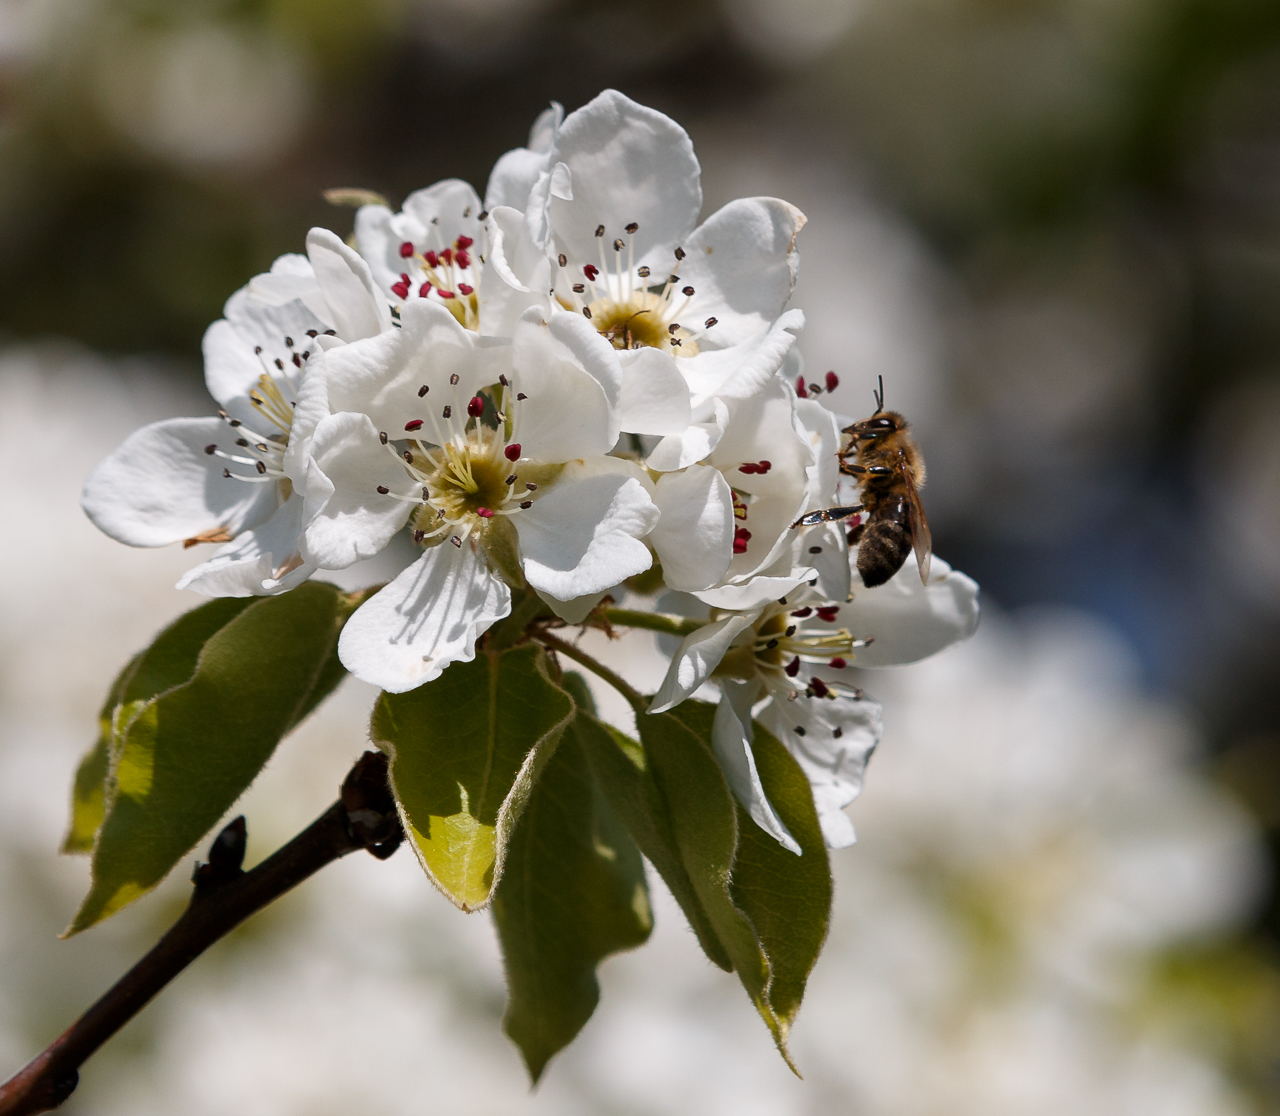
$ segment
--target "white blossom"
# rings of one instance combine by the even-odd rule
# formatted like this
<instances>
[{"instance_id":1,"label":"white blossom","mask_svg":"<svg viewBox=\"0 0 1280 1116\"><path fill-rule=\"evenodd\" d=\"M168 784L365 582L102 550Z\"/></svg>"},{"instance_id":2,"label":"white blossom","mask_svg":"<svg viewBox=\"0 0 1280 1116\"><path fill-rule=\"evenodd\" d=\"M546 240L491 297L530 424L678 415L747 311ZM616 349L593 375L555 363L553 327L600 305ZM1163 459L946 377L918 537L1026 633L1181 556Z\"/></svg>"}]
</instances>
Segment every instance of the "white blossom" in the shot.
<instances>
[{"instance_id":1,"label":"white blossom","mask_svg":"<svg viewBox=\"0 0 1280 1116\"><path fill-rule=\"evenodd\" d=\"M666 471L701 461L723 432L712 397L724 386L747 395L777 371L793 337L775 327L794 286L797 261L793 242L805 219L795 207L774 198L737 199L696 227L702 203L700 168L687 133L666 116L609 89L561 122L557 113L539 118L530 147L506 154L495 169L488 193L492 269L511 289L539 297L547 290L553 303L582 314L618 351L624 378L623 429L664 438L649 466ZM673 394L666 382L685 377L691 392L690 410L677 413L655 407L655 397ZM803 318L795 313L787 328L798 329Z\"/></svg>"},{"instance_id":2,"label":"white blossom","mask_svg":"<svg viewBox=\"0 0 1280 1116\"><path fill-rule=\"evenodd\" d=\"M494 343L463 327L447 308L425 299L404 306L400 330L328 351L313 371L298 407L298 422L305 432L307 525L301 550L309 562L337 570L376 553L406 527L423 550L422 557L356 612L343 631L339 652L351 672L390 691L402 692L437 677L451 662L471 660L476 638L511 608L511 588L527 584L561 609L595 596L649 567L653 558L642 540L659 516L636 466L606 455L619 437L620 372L614 351L578 314L527 310L508 345Z\"/></svg>"},{"instance_id":3,"label":"white blossom","mask_svg":"<svg viewBox=\"0 0 1280 1116\"><path fill-rule=\"evenodd\" d=\"M324 344L369 337L391 326L388 306L375 292L369 269L360 257L326 229L313 229L307 237L308 256L286 255L230 298L223 318L208 328L203 343L207 389L220 406L219 417L164 420L139 429L97 467L85 483L81 503L92 521L109 536L132 546L224 543L209 560L189 571L178 584L214 596L260 595L283 591L306 579L317 567L299 553L299 536L305 524L304 501L288 459L295 403L312 361Z\"/></svg>"},{"instance_id":4,"label":"white blossom","mask_svg":"<svg viewBox=\"0 0 1280 1116\"><path fill-rule=\"evenodd\" d=\"M841 848L854 842L853 827L843 810L860 792L866 765L881 735L880 708L850 682L849 668L898 665L920 660L974 634L978 620L977 585L935 557L928 585L922 585L913 558L883 587L859 590L850 601L833 601L808 584L769 604L738 611L711 610L706 624L681 642L649 711L661 713L689 697L711 680L721 693L711 743L732 790L758 824L795 853L800 848L766 799L751 752L752 714L789 749L809 778L827 845Z\"/></svg>"}]
</instances>

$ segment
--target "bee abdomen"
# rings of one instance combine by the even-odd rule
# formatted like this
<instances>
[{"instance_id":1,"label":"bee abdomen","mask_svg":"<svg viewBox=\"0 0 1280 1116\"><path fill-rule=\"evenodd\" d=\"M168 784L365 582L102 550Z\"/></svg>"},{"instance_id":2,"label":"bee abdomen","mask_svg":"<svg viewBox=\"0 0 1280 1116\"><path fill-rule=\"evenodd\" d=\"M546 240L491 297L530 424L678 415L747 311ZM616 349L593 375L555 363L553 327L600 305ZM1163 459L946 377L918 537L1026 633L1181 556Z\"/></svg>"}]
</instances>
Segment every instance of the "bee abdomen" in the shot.
<instances>
[{"instance_id":1,"label":"bee abdomen","mask_svg":"<svg viewBox=\"0 0 1280 1116\"><path fill-rule=\"evenodd\" d=\"M869 588L883 584L893 577L903 565L910 550L912 541L908 530L904 524L893 519L873 519L867 523L858 543L857 568L864 585Z\"/></svg>"}]
</instances>

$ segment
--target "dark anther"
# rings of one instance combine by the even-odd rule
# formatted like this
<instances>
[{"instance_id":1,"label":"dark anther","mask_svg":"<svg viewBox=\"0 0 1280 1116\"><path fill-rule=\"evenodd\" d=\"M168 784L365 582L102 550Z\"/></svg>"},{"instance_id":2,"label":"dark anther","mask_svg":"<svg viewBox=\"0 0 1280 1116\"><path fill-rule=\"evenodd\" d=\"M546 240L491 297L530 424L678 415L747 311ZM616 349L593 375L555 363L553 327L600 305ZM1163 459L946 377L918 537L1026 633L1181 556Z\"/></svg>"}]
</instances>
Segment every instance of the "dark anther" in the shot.
<instances>
[{"instance_id":1,"label":"dark anther","mask_svg":"<svg viewBox=\"0 0 1280 1116\"><path fill-rule=\"evenodd\" d=\"M376 489L377 492L382 495L386 495L389 494L389 487L379 485Z\"/></svg>"},{"instance_id":2,"label":"dark anther","mask_svg":"<svg viewBox=\"0 0 1280 1116\"><path fill-rule=\"evenodd\" d=\"M638 275L642 278L648 278L651 274L650 267L644 266L638 269Z\"/></svg>"},{"instance_id":3,"label":"dark anther","mask_svg":"<svg viewBox=\"0 0 1280 1116\"><path fill-rule=\"evenodd\" d=\"M592 317L592 313L589 307L584 307L582 312L585 317L589 319Z\"/></svg>"},{"instance_id":4,"label":"dark anther","mask_svg":"<svg viewBox=\"0 0 1280 1116\"><path fill-rule=\"evenodd\" d=\"M532 506L532 501L527 500L520 503L519 507L526 510Z\"/></svg>"},{"instance_id":5,"label":"dark anther","mask_svg":"<svg viewBox=\"0 0 1280 1116\"><path fill-rule=\"evenodd\" d=\"M522 401L527 399L527 395L523 393L517 393L517 401Z\"/></svg>"},{"instance_id":6,"label":"dark anther","mask_svg":"<svg viewBox=\"0 0 1280 1116\"><path fill-rule=\"evenodd\" d=\"M256 471L261 475L265 475L267 471L265 463L259 460L255 465Z\"/></svg>"},{"instance_id":7,"label":"dark anther","mask_svg":"<svg viewBox=\"0 0 1280 1116\"><path fill-rule=\"evenodd\" d=\"M602 224L596 228L595 232L595 236L599 238L604 236L605 230L605 226Z\"/></svg>"},{"instance_id":8,"label":"dark anther","mask_svg":"<svg viewBox=\"0 0 1280 1116\"><path fill-rule=\"evenodd\" d=\"M442 412L442 417L447 420L451 418L452 412L451 405L445 405Z\"/></svg>"},{"instance_id":9,"label":"dark anther","mask_svg":"<svg viewBox=\"0 0 1280 1116\"><path fill-rule=\"evenodd\" d=\"M625 225L625 230L628 234L633 235L638 231L639 226L637 222L632 222Z\"/></svg>"},{"instance_id":10,"label":"dark anther","mask_svg":"<svg viewBox=\"0 0 1280 1116\"><path fill-rule=\"evenodd\" d=\"M236 439L235 443L238 447L247 448L250 444L247 439L242 437Z\"/></svg>"},{"instance_id":11,"label":"dark anther","mask_svg":"<svg viewBox=\"0 0 1280 1116\"><path fill-rule=\"evenodd\" d=\"M581 283L577 283L572 285L572 291L575 293L580 294L585 292L585 284Z\"/></svg>"},{"instance_id":12,"label":"dark anther","mask_svg":"<svg viewBox=\"0 0 1280 1116\"><path fill-rule=\"evenodd\" d=\"M489 211L483 208L477 216L477 219L482 222L486 220L489 215Z\"/></svg>"},{"instance_id":13,"label":"dark anther","mask_svg":"<svg viewBox=\"0 0 1280 1116\"><path fill-rule=\"evenodd\" d=\"M228 468L224 468L222 473L223 477L227 479L231 479L232 475Z\"/></svg>"},{"instance_id":14,"label":"dark anther","mask_svg":"<svg viewBox=\"0 0 1280 1116\"><path fill-rule=\"evenodd\" d=\"M707 318L703 326L709 329L717 324L718 320L715 316Z\"/></svg>"},{"instance_id":15,"label":"dark anther","mask_svg":"<svg viewBox=\"0 0 1280 1116\"><path fill-rule=\"evenodd\" d=\"M418 397L424 397L429 391L429 386L425 384L419 388L418 393Z\"/></svg>"},{"instance_id":16,"label":"dark anther","mask_svg":"<svg viewBox=\"0 0 1280 1116\"><path fill-rule=\"evenodd\" d=\"M216 443L212 443L205 446L204 452L208 455L213 455L216 451L217 448Z\"/></svg>"},{"instance_id":17,"label":"dark anther","mask_svg":"<svg viewBox=\"0 0 1280 1116\"><path fill-rule=\"evenodd\" d=\"M677 247L674 251L675 258L678 260L683 260L686 255L682 247Z\"/></svg>"},{"instance_id":18,"label":"dark anther","mask_svg":"<svg viewBox=\"0 0 1280 1116\"><path fill-rule=\"evenodd\" d=\"M613 243L613 247L616 252L620 252L625 246L625 242L620 239L616 239Z\"/></svg>"},{"instance_id":19,"label":"dark anther","mask_svg":"<svg viewBox=\"0 0 1280 1116\"><path fill-rule=\"evenodd\" d=\"M287 336L284 339L285 343L288 348L292 348L294 345L293 337Z\"/></svg>"},{"instance_id":20,"label":"dark anther","mask_svg":"<svg viewBox=\"0 0 1280 1116\"><path fill-rule=\"evenodd\" d=\"M277 357L274 362L279 371L284 369L284 364L282 359Z\"/></svg>"},{"instance_id":21,"label":"dark anther","mask_svg":"<svg viewBox=\"0 0 1280 1116\"><path fill-rule=\"evenodd\" d=\"M386 446L388 443L388 436L387 432L383 431L379 433L380 443Z\"/></svg>"},{"instance_id":22,"label":"dark anther","mask_svg":"<svg viewBox=\"0 0 1280 1116\"><path fill-rule=\"evenodd\" d=\"M562 253L558 255L558 260L559 266L563 268L567 266L567 258L565 254Z\"/></svg>"},{"instance_id":23,"label":"dark anther","mask_svg":"<svg viewBox=\"0 0 1280 1116\"><path fill-rule=\"evenodd\" d=\"M317 336L318 330L311 329L306 331L306 335L311 338L315 338Z\"/></svg>"},{"instance_id":24,"label":"dark anther","mask_svg":"<svg viewBox=\"0 0 1280 1116\"><path fill-rule=\"evenodd\" d=\"M797 735L803 737L805 734L805 729L801 726L796 726L794 730Z\"/></svg>"},{"instance_id":25,"label":"dark anther","mask_svg":"<svg viewBox=\"0 0 1280 1116\"><path fill-rule=\"evenodd\" d=\"M449 380L451 386L456 386L459 381L459 374L455 373L450 375L450 382Z\"/></svg>"},{"instance_id":26,"label":"dark anther","mask_svg":"<svg viewBox=\"0 0 1280 1116\"><path fill-rule=\"evenodd\" d=\"M689 285L682 288L682 293L687 296L693 296L695 292L695 288Z\"/></svg>"},{"instance_id":27,"label":"dark anther","mask_svg":"<svg viewBox=\"0 0 1280 1116\"><path fill-rule=\"evenodd\" d=\"M822 547L818 546L814 546L809 548L809 554L820 554L822 551Z\"/></svg>"}]
</instances>

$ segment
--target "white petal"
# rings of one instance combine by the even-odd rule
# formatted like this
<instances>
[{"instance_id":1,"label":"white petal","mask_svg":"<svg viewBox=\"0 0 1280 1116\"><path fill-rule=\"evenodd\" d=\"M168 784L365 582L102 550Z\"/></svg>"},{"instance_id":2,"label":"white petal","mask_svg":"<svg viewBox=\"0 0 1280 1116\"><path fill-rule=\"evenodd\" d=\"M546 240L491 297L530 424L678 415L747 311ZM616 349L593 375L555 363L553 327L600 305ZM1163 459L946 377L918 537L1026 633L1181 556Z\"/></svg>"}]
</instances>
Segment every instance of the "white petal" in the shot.
<instances>
[{"instance_id":1,"label":"white petal","mask_svg":"<svg viewBox=\"0 0 1280 1116\"><path fill-rule=\"evenodd\" d=\"M450 421L459 432L466 420L466 404L486 382L486 366L478 352L476 335L462 327L448 310L438 303L419 300L404 306L401 316L402 328L331 350L323 354L323 365L314 367L308 376L323 374L328 409L333 412L356 411L369 415L378 431L387 431L392 439L405 437L405 424L421 418L424 435L433 440L437 422L447 434ZM444 406L451 407L452 421L443 419ZM418 395L424 384L430 389L426 395Z\"/></svg>"},{"instance_id":2,"label":"white petal","mask_svg":"<svg viewBox=\"0 0 1280 1116\"><path fill-rule=\"evenodd\" d=\"M856 585L853 602L843 608L844 622L859 638L874 637L875 642L855 653L858 667L883 667L916 662L974 634L979 620L978 584L934 555L928 587L922 585L913 553L901 569L887 584L869 590Z\"/></svg>"},{"instance_id":3,"label":"white petal","mask_svg":"<svg viewBox=\"0 0 1280 1116\"><path fill-rule=\"evenodd\" d=\"M855 842L854 828L843 810L861 791L866 766L882 733L880 706L874 702L844 697L826 698L807 698L802 694L790 702L783 693L775 693L773 700L759 715L759 721L784 744L800 764L811 785L825 842L831 848L847 847Z\"/></svg>"},{"instance_id":4,"label":"white petal","mask_svg":"<svg viewBox=\"0 0 1280 1116\"><path fill-rule=\"evenodd\" d=\"M809 497L804 511L809 511L829 507L835 502L839 478L837 453L842 443L837 417L815 400L797 399L796 406L797 421L808 438L814 461L807 470Z\"/></svg>"},{"instance_id":5,"label":"white petal","mask_svg":"<svg viewBox=\"0 0 1280 1116\"><path fill-rule=\"evenodd\" d=\"M735 640L754 623L760 614L760 608L745 612L735 613L707 624L685 637L672 661L662 685L655 695L649 709L652 714L662 712L685 700L707 681Z\"/></svg>"},{"instance_id":6,"label":"white petal","mask_svg":"<svg viewBox=\"0 0 1280 1116\"><path fill-rule=\"evenodd\" d=\"M719 399L710 399L698 410L702 413L681 433L664 437L650 453L645 465L656 471L672 471L687 467L708 457L719 443L728 425L730 414L727 404Z\"/></svg>"},{"instance_id":7,"label":"white petal","mask_svg":"<svg viewBox=\"0 0 1280 1116\"><path fill-rule=\"evenodd\" d=\"M569 601L561 601L538 590L539 596L552 610L556 615L570 624L580 624L605 596L605 592L588 594Z\"/></svg>"},{"instance_id":8,"label":"white petal","mask_svg":"<svg viewBox=\"0 0 1280 1116\"><path fill-rule=\"evenodd\" d=\"M415 505L376 490L385 486L393 494L416 495L417 491L399 459L380 442L378 432L366 415L344 412L329 417L320 423L313 437L305 492L307 517L302 550L308 561L328 570L342 569L379 553L404 526Z\"/></svg>"},{"instance_id":9,"label":"white petal","mask_svg":"<svg viewBox=\"0 0 1280 1116\"><path fill-rule=\"evenodd\" d=\"M713 467L695 465L681 472L664 474L657 482L654 499L662 515L648 538L662 565L665 584L672 589L683 591L705 589L716 584L725 576L733 556L734 515L731 490L721 473Z\"/></svg>"},{"instance_id":10,"label":"white petal","mask_svg":"<svg viewBox=\"0 0 1280 1116\"><path fill-rule=\"evenodd\" d=\"M733 487L751 494L744 519L737 524L751 533L745 553L736 554L730 567L730 577L736 580L763 572L793 546L795 536L790 526L803 511L808 498L807 471L813 464L813 452L808 439L795 421L795 394L791 387L775 377L757 396L732 403L730 421L721 441L711 455L710 462L726 472ZM770 470L763 474L741 473L740 464L770 461Z\"/></svg>"},{"instance_id":11,"label":"white petal","mask_svg":"<svg viewBox=\"0 0 1280 1116\"><path fill-rule=\"evenodd\" d=\"M212 597L238 597L272 595L288 590L305 580L316 570L315 565L303 561L298 552L299 535L303 516L303 499L295 494L281 506L267 522L240 534L230 543L220 548L211 559L189 571L177 584L178 589L191 589Z\"/></svg>"},{"instance_id":12,"label":"white petal","mask_svg":"<svg viewBox=\"0 0 1280 1116\"><path fill-rule=\"evenodd\" d=\"M740 583L729 584L693 593L697 598L714 608L727 609L748 609L759 608L771 601L781 599L805 582L816 578L816 572L810 568L801 567L784 576L756 575Z\"/></svg>"},{"instance_id":13,"label":"white petal","mask_svg":"<svg viewBox=\"0 0 1280 1116\"><path fill-rule=\"evenodd\" d=\"M619 388L621 376L609 345L584 322L586 333L576 327L567 328L563 319L574 319L574 314L552 314L552 324L544 322L536 307L523 315L512 343L512 390L527 397L515 404L512 440L521 443L524 456L543 462L562 462L606 454L618 440L617 408L612 406L599 378L585 367L584 356L595 365L612 360ZM607 355L596 348L597 342L608 351Z\"/></svg>"},{"instance_id":14,"label":"white petal","mask_svg":"<svg viewBox=\"0 0 1280 1116\"><path fill-rule=\"evenodd\" d=\"M290 301L275 306L254 297L244 288L229 299L226 308L227 318L213 323L206 332L202 343L206 384L210 393L229 414L265 434L275 431L251 404L248 393L265 373L273 376L285 389L302 378L306 365L293 364L294 354L312 353L317 347L309 332L321 332L329 327L329 322L317 316L300 301Z\"/></svg>"},{"instance_id":15,"label":"white petal","mask_svg":"<svg viewBox=\"0 0 1280 1116\"><path fill-rule=\"evenodd\" d=\"M676 360L668 354L652 347L618 352L616 357L622 373L620 400L620 426L622 431L641 434L662 435L682 434L691 422L691 410L689 389L677 366Z\"/></svg>"},{"instance_id":16,"label":"white petal","mask_svg":"<svg viewBox=\"0 0 1280 1116\"><path fill-rule=\"evenodd\" d=\"M548 167L548 158L564 115L562 105L554 103L539 115L531 129L527 146L507 152L495 164L486 189L485 207L491 212L499 206L506 206L521 210L526 209L531 189L538 178Z\"/></svg>"},{"instance_id":17,"label":"white petal","mask_svg":"<svg viewBox=\"0 0 1280 1116\"><path fill-rule=\"evenodd\" d=\"M750 398L758 393L778 375L793 352L797 332L803 327L805 319L802 311L795 309L786 312L772 324L755 335L729 348L704 350L693 356L681 358L677 364L689 385L694 408L713 397L729 400Z\"/></svg>"},{"instance_id":18,"label":"white petal","mask_svg":"<svg viewBox=\"0 0 1280 1116\"><path fill-rule=\"evenodd\" d=\"M699 165L688 136L678 124L659 112L640 105L614 90L607 90L565 119L557 136L553 158L566 164L572 175L573 201L549 198L548 209L551 226L561 250L568 252L578 265L597 262L596 226L605 224L607 240L623 236L626 224L639 223L634 237L636 265L646 262L665 269L670 266L670 251L690 236L702 203Z\"/></svg>"},{"instance_id":19,"label":"white petal","mask_svg":"<svg viewBox=\"0 0 1280 1116\"><path fill-rule=\"evenodd\" d=\"M482 329L484 333L502 336L512 336L522 314L531 306L536 306L549 313L550 263L545 253L533 242L522 213L508 207L499 207L491 211L488 221L489 245L480 286L480 305Z\"/></svg>"},{"instance_id":20,"label":"white petal","mask_svg":"<svg viewBox=\"0 0 1280 1116\"><path fill-rule=\"evenodd\" d=\"M308 256L315 270L317 281L328 305L331 319L339 337L347 341L354 341L373 336L391 328L389 305L376 287L369 266L358 254L328 229L312 228L307 235Z\"/></svg>"},{"instance_id":21,"label":"white petal","mask_svg":"<svg viewBox=\"0 0 1280 1116\"><path fill-rule=\"evenodd\" d=\"M791 295L799 262L794 239L807 220L797 208L777 198L758 197L735 199L712 215L688 238L686 259L681 263L681 278L694 287L696 292L683 316L699 321L713 315L719 320L706 336L718 348L748 338L779 317Z\"/></svg>"},{"instance_id":22,"label":"white petal","mask_svg":"<svg viewBox=\"0 0 1280 1116\"><path fill-rule=\"evenodd\" d=\"M127 545L145 547L163 546L222 528L232 535L269 518L281 503L277 483L249 483L223 477L224 460L204 452L210 443L234 450L233 429L217 418L169 419L141 428L101 462L85 482L81 503L92 522L106 534ZM236 471L251 474L253 470L237 465Z\"/></svg>"},{"instance_id":23,"label":"white petal","mask_svg":"<svg viewBox=\"0 0 1280 1116\"><path fill-rule=\"evenodd\" d=\"M437 678L450 663L472 661L477 637L510 611L510 592L466 543L458 549L447 543L427 550L421 558L356 610L342 631L338 648L341 661L354 676L393 693L404 692Z\"/></svg>"},{"instance_id":24,"label":"white petal","mask_svg":"<svg viewBox=\"0 0 1280 1116\"><path fill-rule=\"evenodd\" d=\"M713 750L732 792L757 824L791 852L801 856L802 850L784 823L779 819L765 794L751 747L751 706L760 684L725 680L721 682L722 695L715 714L712 733Z\"/></svg>"},{"instance_id":25,"label":"white petal","mask_svg":"<svg viewBox=\"0 0 1280 1116\"><path fill-rule=\"evenodd\" d=\"M816 571L818 578L816 593L825 601L840 603L850 599L851 567L844 523L828 523L806 530L797 530L799 544L796 549L795 565L807 564Z\"/></svg>"},{"instance_id":26,"label":"white petal","mask_svg":"<svg viewBox=\"0 0 1280 1116\"><path fill-rule=\"evenodd\" d=\"M564 601L608 589L652 566L652 554L641 540L657 522L659 511L637 479L614 474L560 482L513 518L519 536L524 572L531 586Z\"/></svg>"}]
</instances>

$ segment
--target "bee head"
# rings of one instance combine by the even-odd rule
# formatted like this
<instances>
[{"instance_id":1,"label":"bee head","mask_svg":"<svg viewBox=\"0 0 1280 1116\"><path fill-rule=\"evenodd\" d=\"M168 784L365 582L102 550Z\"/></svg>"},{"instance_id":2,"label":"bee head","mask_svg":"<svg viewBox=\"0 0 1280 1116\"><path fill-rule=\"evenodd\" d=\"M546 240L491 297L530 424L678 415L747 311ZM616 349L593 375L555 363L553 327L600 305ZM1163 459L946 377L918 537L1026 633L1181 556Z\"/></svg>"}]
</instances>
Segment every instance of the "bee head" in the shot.
<instances>
[{"instance_id":1,"label":"bee head","mask_svg":"<svg viewBox=\"0 0 1280 1116\"><path fill-rule=\"evenodd\" d=\"M859 440L869 440L886 437L908 428L908 424L904 417L896 411L876 412L872 417L855 423L843 429L843 433L850 435Z\"/></svg>"}]
</instances>

